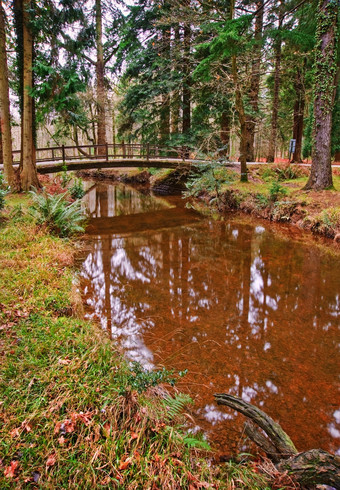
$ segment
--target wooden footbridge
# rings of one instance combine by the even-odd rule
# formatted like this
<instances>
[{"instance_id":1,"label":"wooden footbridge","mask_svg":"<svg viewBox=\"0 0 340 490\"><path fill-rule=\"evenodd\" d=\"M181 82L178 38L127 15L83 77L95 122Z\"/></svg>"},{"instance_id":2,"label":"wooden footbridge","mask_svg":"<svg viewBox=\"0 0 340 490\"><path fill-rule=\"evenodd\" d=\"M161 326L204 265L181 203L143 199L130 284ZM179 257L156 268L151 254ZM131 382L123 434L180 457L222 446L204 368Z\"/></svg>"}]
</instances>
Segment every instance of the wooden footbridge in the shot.
<instances>
[{"instance_id":1,"label":"wooden footbridge","mask_svg":"<svg viewBox=\"0 0 340 490\"><path fill-rule=\"evenodd\" d=\"M196 157L195 152L186 147L165 147L148 144L131 144L119 143L119 144L62 146L56 147L36 148L36 155L37 169L40 174L55 173L63 170L72 171L87 169L121 168L138 167L175 168L181 165L194 165L205 160ZM21 150L13 151L14 165L19 165Z\"/></svg>"}]
</instances>

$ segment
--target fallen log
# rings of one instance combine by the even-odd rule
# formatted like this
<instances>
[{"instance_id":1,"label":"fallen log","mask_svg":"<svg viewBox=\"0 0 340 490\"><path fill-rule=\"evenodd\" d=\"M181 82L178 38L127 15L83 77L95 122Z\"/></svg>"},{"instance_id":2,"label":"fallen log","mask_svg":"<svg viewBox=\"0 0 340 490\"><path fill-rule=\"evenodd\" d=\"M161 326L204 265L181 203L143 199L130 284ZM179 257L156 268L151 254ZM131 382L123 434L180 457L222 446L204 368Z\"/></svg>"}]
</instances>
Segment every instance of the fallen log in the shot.
<instances>
[{"instance_id":1,"label":"fallen log","mask_svg":"<svg viewBox=\"0 0 340 490\"><path fill-rule=\"evenodd\" d=\"M288 471L288 473L293 474L297 481L303 485L308 486L320 484L327 485L340 490L340 457L319 449L315 449L299 453L288 435L283 430L280 425L260 409L236 396L225 394L215 394L214 396L218 405L225 405L243 414L249 419L245 425L245 431L248 437L259 446L276 465L280 471Z\"/></svg>"}]
</instances>

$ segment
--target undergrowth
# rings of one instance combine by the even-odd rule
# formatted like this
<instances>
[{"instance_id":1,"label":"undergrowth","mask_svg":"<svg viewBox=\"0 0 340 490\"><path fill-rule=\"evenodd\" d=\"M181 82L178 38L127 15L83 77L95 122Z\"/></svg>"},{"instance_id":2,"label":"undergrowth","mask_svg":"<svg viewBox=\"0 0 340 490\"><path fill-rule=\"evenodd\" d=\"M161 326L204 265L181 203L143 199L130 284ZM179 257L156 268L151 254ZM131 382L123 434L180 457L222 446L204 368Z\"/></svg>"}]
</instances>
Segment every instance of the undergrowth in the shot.
<instances>
[{"instance_id":1,"label":"undergrowth","mask_svg":"<svg viewBox=\"0 0 340 490\"><path fill-rule=\"evenodd\" d=\"M30 192L33 203L30 207L30 212L31 214L39 225L46 225L51 232L63 237L64 237L84 232L84 226L86 218L82 210L80 201L69 203L66 197L66 193L53 195L46 192L39 193L35 190Z\"/></svg>"},{"instance_id":2,"label":"undergrowth","mask_svg":"<svg viewBox=\"0 0 340 490\"><path fill-rule=\"evenodd\" d=\"M266 478L246 466L234 465L213 466L209 463L207 442L186 432L182 412L190 400L186 395L155 395L149 387L168 380L168 373L147 373L137 365L128 365L116 350L114 344L95 326L82 320L75 314L73 256L74 244L47 233L46 229L39 228L27 213L28 199L15 197L15 206L21 205L24 210L17 219L10 219L14 205L9 205L7 219L0 224L0 300L1 370L0 386L2 397L0 408L1 437L0 484L1 489L42 488L85 488L154 489L250 488L261 490L270 488Z\"/></svg>"}]
</instances>

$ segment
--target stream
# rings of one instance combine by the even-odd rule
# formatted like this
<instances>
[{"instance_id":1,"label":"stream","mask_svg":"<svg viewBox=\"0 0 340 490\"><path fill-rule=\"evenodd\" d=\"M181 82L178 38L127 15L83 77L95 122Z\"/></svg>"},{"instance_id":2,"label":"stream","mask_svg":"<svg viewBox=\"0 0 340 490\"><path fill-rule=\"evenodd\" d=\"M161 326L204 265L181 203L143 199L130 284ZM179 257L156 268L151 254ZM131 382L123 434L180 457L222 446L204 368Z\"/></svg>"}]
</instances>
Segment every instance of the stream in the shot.
<instances>
[{"instance_id":1,"label":"stream","mask_svg":"<svg viewBox=\"0 0 340 490\"><path fill-rule=\"evenodd\" d=\"M88 190L83 200L88 210L87 247L81 262L81 288L87 317L100 323L129 360L138 361L147 368L165 367L177 371L189 370L187 375L179 380L176 388L190 394L194 401L192 431L202 430L210 442L229 455L248 448L241 433L245 418L225 407L217 407L212 394L224 392L237 395L261 408L281 424L300 450L320 448L340 454L340 404L338 387L340 304L340 256L323 249L310 238L306 241L299 230L263 222L248 217L232 216L217 220L205 217L186 207L182 197L157 197L126 186L103 183L86 182Z\"/></svg>"}]
</instances>

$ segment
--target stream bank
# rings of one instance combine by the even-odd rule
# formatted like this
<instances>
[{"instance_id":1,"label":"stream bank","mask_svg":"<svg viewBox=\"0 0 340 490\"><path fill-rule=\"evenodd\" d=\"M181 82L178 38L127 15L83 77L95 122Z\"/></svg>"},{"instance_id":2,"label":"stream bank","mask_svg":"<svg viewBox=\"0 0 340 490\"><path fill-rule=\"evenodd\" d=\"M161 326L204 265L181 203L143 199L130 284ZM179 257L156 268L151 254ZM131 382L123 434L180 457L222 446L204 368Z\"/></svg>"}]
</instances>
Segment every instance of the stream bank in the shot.
<instances>
[{"instance_id":1,"label":"stream bank","mask_svg":"<svg viewBox=\"0 0 340 490\"><path fill-rule=\"evenodd\" d=\"M270 477L259 474L259 463L211 465L212 453L206 450L206 443L184 432L181 412L188 400L184 395L164 399L151 389L145 389L153 378L137 369L131 369L115 346L95 324L80 318L78 295L74 287L76 275L74 256L79 250L79 242L61 239L50 234L47 229L36 225L27 211L30 202L27 196L15 195L8 198L0 220L0 294L2 394L1 413L2 445L0 480L1 488L25 488L29 485L41 488L155 488L188 489L211 488L269 489L279 481L287 481L272 466ZM168 374L164 373L154 381L165 381ZM169 416L170 405L174 409Z\"/></svg>"},{"instance_id":2,"label":"stream bank","mask_svg":"<svg viewBox=\"0 0 340 490\"><path fill-rule=\"evenodd\" d=\"M304 191L303 187L307 180L309 169L298 165L286 165L282 164L270 165L261 164L257 166L253 165L249 167L249 183L239 183L239 169L237 165L219 168L213 172L213 176L200 175L196 182L187 193L194 207L204 213L210 212L225 215L236 212L240 212L273 222L290 224L302 230L310 232L314 235L331 239L336 244L340 244L340 171L337 167L333 169L334 189L325 191ZM189 168L182 168L174 171L168 169L158 170L132 169L126 173L126 169L99 171L81 171L78 176L111 182L119 182L148 188L158 194L165 195L172 195L187 191L186 184L193 177Z\"/></svg>"}]
</instances>

